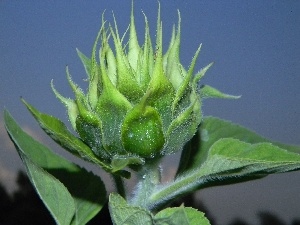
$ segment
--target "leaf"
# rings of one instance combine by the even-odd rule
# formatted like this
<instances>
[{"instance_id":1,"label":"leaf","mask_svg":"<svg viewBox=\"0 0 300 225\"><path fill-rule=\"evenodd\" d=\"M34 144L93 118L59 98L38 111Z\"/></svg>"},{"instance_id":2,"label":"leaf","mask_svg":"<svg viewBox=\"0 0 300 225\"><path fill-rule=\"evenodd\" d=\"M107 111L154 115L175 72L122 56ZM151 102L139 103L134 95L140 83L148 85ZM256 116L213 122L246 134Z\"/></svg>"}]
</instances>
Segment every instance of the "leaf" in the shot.
<instances>
[{"instance_id":1,"label":"leaf","mask_svg":"<svg viewBox=\"0 0 300 225\"><path fill-rule=\"evenodd\" d=\"M178 115L177 114L182 112L183 109L187 108L190 104L191 99L190 98L190 94L192 90L191 80L193 76L194 69L196 62L197 59L201 49L201 45L200 45L195 54L192 61L187 74L184 78L181 84L176 91L176 93L172 106L172 110L174 115Z\"/></svg>"},{"instance_id":2,"label":"leaf","mask_svg":"<svg viewBox=\"0 0 300 225\"><path fill-rule=\"evenodd\" d=\"M38 122L42 129L55 141L60 145L68 150L72 153L78 156L78 155L82 155L84 159L85 158L88 159L90 154L92 156L93 154L89 147L86 145L79 139L72 134L67 128L63 122L62 122L58 119L52 116L39 112L38 110L28 103L23 99L22 100L24 104L25 104L27 108Z\"/></svg>"},{"instance_id":3,"label":"leaf","mask_svg":"<svg viewBox=\"0 0 300 225\"><path fill-rule=\"evenodd\" d=\"M56 212L60 205L68 204L70 208L75 203L75 215L71 224L84 224L97 214L103 206L106 200L106 192L105 187L101 179L90 172L88 172L84 169L77 166L52 152L46 147L32 138L22 130L7 111L5 111L4 116L6 128L12 140L15 144L20 155L23 159L28 169L28 174L40 196L47 206L52 215ZM67 195L61 186L65 186L70 194L72 195L72 201L68 200L68 197L61 198L66 200L61 200L59 195ZM59 210L58 220L63 221L66 216L63 210ZM44 182L58 186L57 187L57 191L53 194L49 195L53 189L52 185L40 185ZM56 201L53 206L52 201ZM60 223L63 224L70 224L68 223Z\"/></svg>"},{"instance_id":4,"label":"leaf","mask_svg":"<svg viewBox=\"0 0 300 225\"><path fill-rule=\"evenodd\" d=\"M132 102L136 103L143 95L143 91L135 78L134 73L134 69L131 65L129 60L133 60L132 57L128 58L123 50L122 41L119 36L118 29L117 30L116 20L115 22L115 29L114 31L112 27L110 27L111 33L115 47L115 53L116 51L115 57L116 59L118 76L117 79L117 87L120 92L131 102ZM132 41L129 41L132 43L133 39ZM131 35L130 38L132 37Z\"/></svg>"},{"instance_id":5,"label":"leaf","mask_svg":"<svg viewBox=\"0 0 300 225\"><path fill-rule=\"evenodd\" d=\"M21 158L26 167L29 177L32 183L36 189L39 195L50 212L57 224L65 225L70 224L75 213L75 204L73 199L67 189L62 183L49 173L34 163L25 155L21 152L19 152Z\"/></svg>"},{"instance_id":6,"label":"leaf","mask_svg":"<svg viewBox=\"0 0 300 225\"><path fill-rule=\"evenodd\" d=\"M134 21L134 16L133 3L132 6L130 20L130 31L128 45L128 60L130 64L132 69L136 72L137 72L137 68L138 58L141 50L139 45Z\"/></svg>"},{"instance_id":7,"label":"leaf","mask_svg":"<svg viewBox=\"0 0 300 225\"><path fill-rule=\"evenodd\" d=\"M76 48L77 53L82 63L89 78L91 77L92 65L92 60L83 54L80 50Z\"/></svg>"},{"instance_id":8,"label":"leaf","mask_svg":"<svg viewBox=\"0 0 300 225\"><path fill-rule=\"evenodd\" d=\"M264 142L260 143L254 143L259 141L259 137L254 135L248 139L255 144L249 143L232 138L221 138L222 134L218 136L220 139L216 141L206 150L206 156L201 164L198 163L198 168L194 163L192 168L177 175L176 179L171 183L157 189L150 197L148 203L148 207L152 210L159 208L176 197L181 196L202 188L218 185L230 184L255 179L275 173L280 173L298 170L300 170L300 154L293 153L279 147L271 143ZM209 136L210 132L208 131L202 140L209 141L212 136ZM204 145L200 144L200 152ZM245 133L252 134L248 131L245 131ZM217 139L217 135L213 138ZM150 208L155 205L155 208Z\"/></svg>"},{"instance_id":9,"label":"leaf","mask_svg":"<svg viewBox=\"0 0 300 225\"><path fill-rule=\"evenodd\" d=\"M73 101L72 99L63 97L55 88L53 82L53 80L51 80L51 86L52 90L57 98L64 104L67 109L69 120L74 130L76 130L76 124L75 126L76 117L78 116L79 112L77 105L74 99Z\"/></svg>"},{"instance_id":10,"label":"leaf","mask_svg":"<svg viewBox=\"0 0 300 225\"><path fill-rule=\"evenodd\" d=\"M215 88L212 87L208 85L203 85L200 89L201 97L204 98L220 98L233 99L237 99L241 97L239 96L230 95L223 93Z\"/></svg>"},{"instance_id":11,"label":"leaf","mask_svg":"<svg viewBox=\"0 0 300 225\"><path fill-rule=\"evenodd\" d=\"M46 114L40 112L31 105L23 99L22 100L28 109L30 111L41 127L52 139L65 149L77 156L79 156L83 159L90 161L102 167L106 171L110 173L114 173L123 177L128 178L130 177L130 172L126 171L117 171L109 165L103 161L101 161L97 158L89 147L83 142L78 138L71 133L67 128L64 123L63 123L58 119L50 115ZM100 145L101 144L98 139L96 140L98 134L96 134L97 128L93 125L86 123L80 126L78 124L82 119L79 115L77 118L77 129L81 131L81 136L87 133L89 137L85 138L86 137L81 137L87 144L90 141L96 142ZM88 130L93 132L88 132Z\"/></svg>"},{"instance_id":12,"label":"leaf","mask_svg":"<svg viewBox=\"0 0 300 225\"><path fill-rule=\"evenodd\" d=\"M187 141L191 139L197 130L200 122L201 122L201 113L200 108L199 104L201 103L198 101L194 101L187 109L180 114L177 118L173 120L168 130L167 136L168 138L167 140L168 144L165 148L164 150L164 154L171 154L177 151L181 151L184 145ZM194 106L199 106L198 108L200 110L194 110Z\"/></svg>"},{"instance_id":13,"label":"leaf","mask_svg":"<svg viewBox=\"0 0 300 225\"><path fill-rule=\"evenodd\" d=\"M146 104L154 108L158 111L161 116L163 127L164 134L166 133L169 126L172 121L172 104L175 94L175 90L171 82L164 72L163 60L162 51L162 27L160 17L160 7L159 5L157 23L156 46L155 60L151 77L146 94L143 97L142 101L146 100Z\"/></svg>"},{"instance_id":14,"label":"leaf","mask_svg":"<svg viewBox=\"0 0 300 225\"><path fill-rule=\"evenodd\" d=\"M198 211L199 210L190 207L186 207L180 206L182 207L171 208L167 208L161 211L155 215L155 224L158 225L210 225L210 223L203 213Z\"/></svg>"},{"instance_id":15,"label":"leaf","mask_svg":"<svg viewBox=\"0 0 300 225\"><path fill-rule=\"evenodd\" d=\"M188 165L185 169L186 170L197 168L206 160L210 147L217 141L222 138L234 138L247 143L256 144L254 143L269 142L274 145L293 152L300 153L300 146L293 146L280 143L269 140L242 126L218 118L212 117L205 117L202 122L200 126L199 132L194 136L194 141L193 145L194 147L189 154ZM199 139L196 142L195 139ZM183 172L183 170L180 171Z\"/></svg>"},{"instance_id":16,"label":"leaf","mask_svg":"<svg viewBox=\"0 0 300 225\"><path fill-rule=\"evenodd\" d=\"M108 165L98 160L98 159L87 145L69 131L63 122L56 118L50 115L46 114L40 112L22 98L23 103L25 104L27 108L38 122L42 129L56 142L65 149L77 156L79 156L87 161L91 161L103 167L107 171L111 170Z\"/></svg>"},{"instance_id":17,"label":"leaf","mask_svg":"<svg viewBox=\"0 0 300 225\"><path fill-rule=\"evenodd\" d=\"M256 174L263 175L267 175L273 173L279 173L296 170L300 170L300 154L292 153L278 147L270 143L263 143L251 144L244 142L231 138L225 138L215 142L211 147L207 159L203 165L202 170L206 170L209 168L209 173L216 172L220 173L221 172L230 170L238 168L240 172L235 174L236 176ZM230 165L224 164L229 161L232 163ZM216 159L221 161L217 162L216 163Z\"/></svg>"},{"instance_id":18,"label":"leaf","mask_svg":"<svg viewBox=\"0 0 300 225\"><path fill-rule=\"evenodd\" d=\"M153 221L152 214L148 211L142 208L134 206L129 205L121 196L115 193L111 193L109 197L109 209L112 220L114 225L142 225L140 224L147 225L154 225Z\"/></svg>"},{"instance_id":19,"label":"leaf","mask_svg":"<svg viewBox=\"0 0 300 225\"><path fill-rule=\"evenodd\" d=\"M127 112L132 108L131 104L125 96L119 92L119 91L112 83L108 76L107 72L105 68L104 56L104 52L102 52L100 61L102 82L103 89L97 103L96 112L101 119L102 125L102 144L106 150L111 155L120 154L124 154L126 153L122 145L121 140L120 128L123 120Z\"/></svg>"},{"instance_id":20,"label":"leaf","mask_svg":"<svg viewBox=\"0 0 300 225\"><path fill-rule=\"evenodd\" d=\"M101 128L102 127L97 124L90 123L90 122L85 120L80 114L76 119L76 128L77 132L80 136L81 140L83 140L85 144L87 144L92 151L94 153L103 160L109 158L109 154L103 147L101 137L102 133L101 132Z\"/></svg>"},{"instance_id":21,"label":"leaf","mask_svg":"<svg viewBox=\"0 0 300 225\"><path fill-rule=\"evenodd\" d=\"M139 207L130 205L118 194L112 193L109 198L109 208L112 220L114 225L141 225L139 224L148 225L210 225L209 221L205 218L204 213L190 207L186 208L182 206L181 207L169 208L163 210L156 214L155 217L147 210Z\"/></svg>"},{"instance_id":22,"label":"leaf","mask_svg":"<svg viewBox=\"0 0 300 225\"><path fill-rule=\"evenodd\" d=\"M181 23L181 19L179 11L178 12L178 25L176 33L175 31L175 27L173 27L171 42L167 51L166 55L165 56L164 55L166 68L164 68L167 77L168 77L172 84L176 91L177 90L178 90L183 80L183 77L181 71L181 66L179 57L180 45L180 41L181 29L180 27Z\"/></svg>"},{"instance_id":23,"label":"leaf","mask_svg":"<svg viewBox=\"0 0 300 225\"><path fill-rule=\"evenodd\" d=\"M144 39L145 41L142 48L142 52L139 56L138 63L137 71L139 71L139 73L134 73L137 78L143 91L146 92L147 87L149 82L151 78L150 75L152 72L154 61L154 57L152 45L149 28L148 21L146 16L144 13L145 25L145 35Z\"/></svg>"},{"instance_id":24,"label":"leaf","mask_svg":"<svg viewBox=\"0 0 300 225\"><path fill-rule=\"evenodd\" d=\"M133 164L137 166L137 165L141 165L144 164L144 160L142 158L135 156L128 156L116 155L114 156L113 156L111 164L113 172L121 170L128 166Z\"/></svg>"}]
</instances>

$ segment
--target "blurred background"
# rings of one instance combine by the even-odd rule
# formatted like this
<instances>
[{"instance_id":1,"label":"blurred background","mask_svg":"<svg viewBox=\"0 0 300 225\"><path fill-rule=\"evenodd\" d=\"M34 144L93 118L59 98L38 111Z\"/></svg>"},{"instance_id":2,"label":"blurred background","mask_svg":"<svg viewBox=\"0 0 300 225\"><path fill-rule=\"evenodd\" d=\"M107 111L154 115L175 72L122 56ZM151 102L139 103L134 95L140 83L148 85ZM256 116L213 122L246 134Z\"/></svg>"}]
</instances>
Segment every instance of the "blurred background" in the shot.
<instances>
[{"instance_id":1,"label":"blurred background","mask_svg":"<svg viewBox=\"0 0 300 225\"><path fill-rule=\"evenodd\" d=\"M203 108L204 115L213 115L245 126L270 139L290 144L300 145L300 25L300 1L293 0L287 1L274 0L264 1L226 1L192 0L188 1L170 0L161 2L161 13L163 24L164 50L168 47L173 24L178 24L177 8L180 10L182 20L181 47L181 61L187 68L199 44L203 44L197 64L196 71L213 61L215 63L201 82L217 88L227 93L242 96L240 100L205 100ZM76 53L76 48L89 56L98 31L101 25L101 13L106 9L105 18L112 23L112 10L115 15L120 33L124 33L128 25L132 1L109 0L76 1L0 1L0 99L1 111L6 108L24 129L34 137L67 158L77 161L73 157L63 151L44 134L21 102L20 95L43 112L54 115L68 124L65 108L55 97L50 88L50 82L53 78L56 89L64 96L73 97L65 76L65 66L68 65L75 82L85 89L87 85L85 81L86 74ZM235 218L240 218L252 224L259 224L258 212L270 212L280 217L282 221L288 224L295 218L300 218L300 172L292 172L287 174L273 175L263 179L246 183L206 189L198 192L195 198L203 203L218 224L227 224ZM0 120L0 181L9 193L17 191L17 171L25 169L6 133L1 115ZM144 19L142 11L147 15L153 40L155 36L158 1L150 1L134 0L136 24L140 45L144 40ZM175 172L174 164L179 156L175 155L166 159L165 171L166 180ZM84 166L100 174L96 169L89 165Z\"/></svg>"}]
</instances>

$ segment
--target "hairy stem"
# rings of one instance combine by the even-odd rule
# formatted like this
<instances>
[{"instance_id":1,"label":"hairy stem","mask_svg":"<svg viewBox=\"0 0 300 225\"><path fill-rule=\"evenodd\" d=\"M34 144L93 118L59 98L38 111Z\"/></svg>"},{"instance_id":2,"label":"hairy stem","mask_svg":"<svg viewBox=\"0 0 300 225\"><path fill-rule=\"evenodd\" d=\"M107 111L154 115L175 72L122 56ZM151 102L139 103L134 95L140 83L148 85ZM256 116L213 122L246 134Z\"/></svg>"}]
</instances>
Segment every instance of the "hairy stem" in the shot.
<instances>
[{"instance_id":1,"label":"hairy stem","mask_svg":"<svg viewBox=\"0 0 300 225\"><path fill-rule=\"evenodd\" d=\"M139 170L138 177L138 182L135 188L134 196L133 197L130 201L131 204L145 208L146 205L148 204L149 198L157 185L159 185L161 181L161 170L159 166L159 160L154 160L150 162L143 166L143 167L140 172Z\"/></svg>"},{"instance_id":2,"label":"hairy stem","mask_svg":"<svg viewBox=\"0 0 300 225\"><path fill-rule=\"evenodd\" d=\"M151 211L156 211L172 200L190 193L200 188L200 187L205 185L209 179L209 177L205 176L205 175L202 170L190 173L180 176L172 182L155 189L152 193L151 196L149 196L147 204L145 207L149 209Z\"/></svg>"}]
</instances>

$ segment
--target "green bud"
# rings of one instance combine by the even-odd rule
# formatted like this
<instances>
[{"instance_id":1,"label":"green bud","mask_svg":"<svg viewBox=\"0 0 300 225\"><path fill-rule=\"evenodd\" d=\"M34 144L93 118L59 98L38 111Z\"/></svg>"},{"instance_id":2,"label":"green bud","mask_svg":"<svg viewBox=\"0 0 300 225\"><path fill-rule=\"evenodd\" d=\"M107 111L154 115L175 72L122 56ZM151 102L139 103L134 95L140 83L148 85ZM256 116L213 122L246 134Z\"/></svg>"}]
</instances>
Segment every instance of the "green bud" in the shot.
<instances>
[{"instance_id":1,"label":"green bud","mask_svg":"<svg viewBox=\"0 0 300 225\"><path fill-rule=\"evenodd\" d=\"M155 108L148 106L145 107L141 106L137 106L127 113L122 125L122 142L125 150L131 153L136 154L143 157L153 157L159 153L163 146L165 142L164 135L162 128L162 122L159 114Z\"/></svg>"},{"instance_id":2,"label":"green bud","mask_svg":"<svg viewBox=\"0 0 300 225\"><path fill-rule=\"evenodd\" d=\"M91 58L87 57L77 49L78 54L85 68L89 82L88 89L85 94L72 80L67 69L67 78L75 96L75 100L63 97L52 87L55 94L66 106L71 124L78 134L81 140L85 142L99 159L106 163L110 164L115 171L119 170L130 164L142 164L152 157L158 157L180 151L186 142L190 140L197 130L202 118L201 108L202 98L213 97L229 97L208 86L202 89L198 87L198 83L211 64L194 74L194 69L201 45L197 50L188 69L181 64L179 56L180 42L180 15L178 11L178 27L173 29L171 40L165 55L162 51L162 24L160 18L160 7L157 22L156 42L153 46L150 36L147 17L145 15L145 42L141 47L138 42L134 20L134 14L132 9L130 20L129 33L128 43L123 43L124 37L119 34L115 17L113 25L108 25L102 16L102 25L93 47ZM100 45L100 51L96 50Z\"/></svg>"}]
</instances>

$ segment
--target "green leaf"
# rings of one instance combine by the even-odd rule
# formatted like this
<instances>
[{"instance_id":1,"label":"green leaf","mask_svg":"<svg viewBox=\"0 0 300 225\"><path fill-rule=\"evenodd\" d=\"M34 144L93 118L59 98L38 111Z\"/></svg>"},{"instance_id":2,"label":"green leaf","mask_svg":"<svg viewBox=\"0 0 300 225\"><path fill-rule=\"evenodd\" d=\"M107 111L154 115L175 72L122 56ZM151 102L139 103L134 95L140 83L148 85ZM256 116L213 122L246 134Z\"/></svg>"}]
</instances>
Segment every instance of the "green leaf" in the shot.
<instances>
[{"instance_id":1,"label":"green leaf","mask_svg":"<svg viewBox=\"0 0 300 225\"><path fill-rule=\"evenodd\" d=\"M269 174L286 172L300 169L300 155L298 154L289 152L271 144L272 143L265 143L251 144L240 141L236 139L228 138L221 139L211 146L208 157L201 167L196 168L177 177L174 182L162 188L152 195L153 202L149 202L149 205L155 205L157 206L163 202L175 198L179 195L183 195L201 188L217 185L223 185L247 180L256 179Z\"/></svg>"},{"instance_id":2,"label":"green leaf","mask_svg":"<svg viewBox=\"0 0 300 225\"><path fill-rule=\"evenodd\" d=\"M150 35L149 27L147 18L144 13L145 23L145 36L144 40L145 40L142 51L142 53L139 58L137 71L139 71L139 73L135 73L135 77L136 76L143 91L146 92L150 79L150 74L152 74L153 67L154 61L154 57L151 40Z\"/></svg>"},{"instance_id":3,"label":"green leaf","mask_svg":"<svg viewBox=\"0 0 300 225\"><path fill-rule=\"evenodd\" d=\"M40 112L22 98L23 103L25 104L27 108L38 122L41 127L51 138L65 149L73 154L82 158L88 161L91 161L103 167L104 169L109 170L109 167L105 164L99 161L94 154L90 148L83 142L69 131L63 122L58 119L54 117Z\"/></svg>"},{"instance_id":4,"label":"green leaf","mask_svg":"<svg viewBox=\"0 0 300 225\"><path fill-rule=\"evenodd\" d=\"M104 29L104 23L103 23L99 31L93 46L92 55L90 61L90 74L88 74L89 76L89 86L87 95L91 108L94 109L97 103L98 99L98 83L100 78L99 75L99 66L98 66L96 58L97 54L97 48L98 42L102 33Z\"/></svg>"},{"instance_id":5,"label":"green leaf","mask_svg":"<svg viewBox=\"0 0 300 225\"><path fill-rule=\"evenodd\" d=\"M178 12L178 26L176 34L175 33L175 29L172 35L171 42L169 46L168 50L165 56L164 55L165 61L165 72L167 77L168 77L176 91L179 88L183 80L183 78L179 56L180 46L180 38L181 30L180 32L181 19L179 11Z\"/></svg>"},{"instance_id":6,"label":"green leaf","mask_svg":"<svg viewBox=\"0 0 300 225\"><path fill-rule=\"evenodd\" d=\"M174 97L175 93L175 91L170 82L165 76L163 73L162 64L161 67L157 66L155 68L150 81L147 92L141 101L144 101L146 98L146 104L157 109L157 110L161 116L163 127L164 132L167 132L167 130L172 121L172 101ZM156 60L158 61L159 59ZM155 63L158 64L157 62Z\"/></svg>"},{"instance_id":7,"label":"green leaf","mask_svg":"<svg viewBox=\"0 0 300 225\"><path fill-rule=\"evenodd\" d=\"M112 84L116 87L117 83L117 66L115 57L112 49L108 46L107 47L105 54L105 55L107 66L106 65L107 71L107 75L109 78Z\"/></svg>"},{"instance_id":8,"label":"green leaf","mask_svg":"<svg viewBox=\"0 0 300 225\"><path fill-rule=\"evenodd\" d=\"M140 224L147 225L154 225L153 221L152 214L148 211L142 208L134 206L129 205L121 196L115 193L111 193L109 197L109 208L111 217L114 225L142 225Z\"/></svg>"},{"instance_id":9,"label":"green leaf","mask_svg":"<svg viewBox=\"0 0 300 225\"><path fill-rule=\"evenodd\" d=\"M15 144L19 153L28 169L28 174L40 196L54 217L55 215L59 221L65 221L65 204L71 207L75 203L75 210L72 224L84 224L97 214L103 206L106 200L106 192L105 187L101 179L90 172L88 172L84 169L77 166L52 152L46 147L32 138L22 130L7 111L5 111L4 116L6 128L12 140ZM42 185L44 181L48 185ZM68 224L70 223L63 222L62 224ZM70 194L65 194L67 190ZM72 198L67 197L71 194ZM52 195L48 194L54 192ZM67 189L63 188L64 185Z\"/></svg>"},{"instance_id":10,"label":"green leaf","mask_svg":"<svg viewBox=\"0 0 300 225\"><path fill-rule=\"evenodd\" d=\"M87 121L81 116L79 114L76 119L76 128L78 133L85 144L87 144L93 153L101 158L101 159L105 159L109 158L109 153L103 148L101 136L102 136L101 127L101 126L96 125Z\"/></svg>"},{"instance_id":11,"label":"green leaf","mask_svg":"<svg viewBox=\"0 0 300 225\"><path fill-rule=\"evenodd\" d=\"M130 205L118 194L112 193L109 198L109 208L112 220L114 225L138 225L142 224L149 225L210 225L209 221L205 218L204 213L190 207L185 208L184 206L172 208L168 208L161 211L154 216L146 209Z\"/></svg>"},{"instance_id":12,"label":"green leaf","mask_svg":"<svg viewBox=\"0 0 300 225\"><path fill-rule=\"evenodd\" d=\"M168 208L161 211L155 215L155 224L158 225L210 225L209 221L208 220L203 213L193 208L189 207L185 207L181 206L181 207L172 208Z\"/></svg>"},{"instance_id":13,"label":"green leaf","mask_svg":"<svg viewBox=\"0 0 300 225\"><path fill-rule=\"evenodd\" d=\"M112 168L112 172L118 171L123 169L129 165L133 165L132 164L136 165L140 165L144 164L144 160L142 158L135 156L126 156L116 155L114 156L113 156L111 164Z\"/></svg>"},{"instance_id":14,"label":"green leaf","mask_svg":"<svg viewBox=\"0 0 300 225\"><path fill-rule=\"evenodd\" d=\"M175 90L171 82L167 77L164 70L163 66L162 45L162 26L160 18L160 7L159 5L158 14L157 25L156 44L155 61L151 77L146 94L143 97L142 101L146 100L146 104L153 107L158 111L161 116L163 127L164 134L166 133L169 126L172 120L172 102L174 98L175 94Z\"/></svg>"},{"instance_id":15,"label":"green leaf","mask_svg":"<svg viewBox=\"0 0 300 225\"><path fill-rule=\"evenodd\" d=\"M115 47L116 54L115 54L117 65L117 87L120 92L131 102L132 102L136 103L143 95L143 91L139 85L134 75L134 70L131 65L129 61L129 60L133 60L132 57L128 58L123 50L122 41L119 36L118 29L117 30L116 20L115 22L115 29L114 31L112 27L111 30L111 35L112 35Z\"/></svg>"},{"instance_id":16,"label":"green leaf","mask_svg":"<svg viewBox=\"0 0 300 225\"><path fill-rule=\"evenodd\" d=\"M123 120L127 112L132 108L131 104L124 95L120 93L118 89L113 85L107 74L105 66L104 57L105 53L104 50L101 53L100 63L101 67L101 71L102 85L103 91L98 100L96 111L100 118L102 123L102 144L106 151L111 155L126 153L122 146L120 128Z\"/></svg>"},{"instance_id":17,"label":"green leaf","mask_svg":"<svg viewBox=\"0 0 300 225\"><path fill-rule=\"evenodd\" d=\"M300 153L300 146L293 146L280 143L269 140L246 128L228 121L213 117L205 117L201 123L199 131L193 139L198 139L196 143L193 144L194 148L188 153L190 156L188 160L189 162L188 166L185 170L197 168L206 160L210 147L217 141L222 138L234 138L244 142L253 144L258 143L265 142L269 142L278 147L288 150L292 152Z\"/></svg>"},{"instance_id":18,"label":"green leaf","mask_svg":"<svg viewBox=\"0 0 300 225\"><path fill-rule=\"evenodd\" d=\"M220 98L233 99L237 99L241 97L239 96L230 95L223 93L215 88L212 87L208 85L203 85L200 89L201 97L204 98Z\"/></svg>"},{"instance_id":19,"label":"green leaf","mask_svg":"<svg viewBox=\"0 0 300 225\"><path fill-rule=\"evenodd\" d=\"M21 152L19 152L21 158L26 168L29 177L31 181L47 208L50 212L57 224L65 225L70 224L74 215L76 210L74 200L67 189L60 181L40 167L34 163L25 155Z\"/></svg>"},{"instance_id":20,"label":"green leaf","mask_svg":"<svg viewBox=\"0 0 300 225\"><path fill-rule=\"evenodd\" d=\"M167 136L167 140L168 144L164 150L164 154L169 154L182 150L183 147L186 142L191 139L197 130L198 127L202 117L201 118L200 103L201 105L199 97L197 100L192 103L191 104L187 109L180 114L177 118L173 120L168 130ZM199 106L196 108L199 110L194 110L195 106Z\"/></svg>"},{"instance_id":21,"label":"green leaf","mask_svg":"<svg viewBox=\"0 0 300 225\"><path fill-rule=\"evenodd\" d=\"M77 53L82 63L89 78L91 77L92 64L92 60L83 54L80 50L76 48Z\"/></svg>"},{"instance_id":22,"label":"green leaf","mask_svg":"<svg viewBox=\"0 0 300 225\"><path fill-rule=\"evenodd\" d=\"M186 108L189 107L191 101L190 96L190 94L192 90L191 83L191 79L193 76L193 75L195 64L201 49L201 45L200 45L195 54L192 61L190 66L188 72L184 78L184 79L180 86L176 91L176 95L173 102L172 107L173 114L176 115Z\"/></svg>"},{"instance_id":23,"label":"green leaf","mask_svg":"<svg viewBox=\"0 0 300 225\"><path fill-rule=\"evenodd\" d=\"M141 51L140 47L138 43L137 35L135 25L134 18L134 14L133 3L132 1L132 6L130 20L130 31L128 45L128 60L130 64L132 69L137 73L138 72L137 69L138 58Z\"/></svg>"},{"instance_id":24,"label":"green leaf","mask_svg":"<svg viewBox=\"0 0 300 225\"><path fill-rule=\"evenodd\" d=\"M76 100L71 100L73 99L63 97L55 88L52 79L51 84L51 86L52 90L57 98L64 104L67 109L69 120L74 130L76 130L76 125L75 123L77 115L78 117L79 111L79 110L75 101Z\"/></svg>"},{"instance_id":25,"label":"green leaf","mask_svg":"<svg viewBox=\"0 0 300 225\"><path fill-rule=\"evenodd\" d=\"M254 133L235 125L228 126L227 129L222 129L222 123L229 124L228 122L214 123L209 125L215 125L215 130L208 126L208 122L217 121L221 121L212 117L207 119L201 127L202 137L199 151L204 150L203 161L197 161L197 165L191 160L192 167L185 166L190 170L185 169L179 173L173 183L167 184L153 192L148 201L148 208L152 210L155 205L155 209L159 208L169 201L177 197L205 187L229 184L256 179L275 173L279 173L300 170L300 155L290 151L281 148L272 143L262 142L264 139ZM190 157L186 157L185 160L190 159L199 155L190 154ZM224 138L224 136L232 136L233 138ZM222 133L218 133L219 129L221 129ZM242 141L235 138L246 140ZM239 132L243 132L242 136ZM207 128L206 133L204 128ZM289 148L294 149L294 147Z\"/></svg>"}]
</instances>

